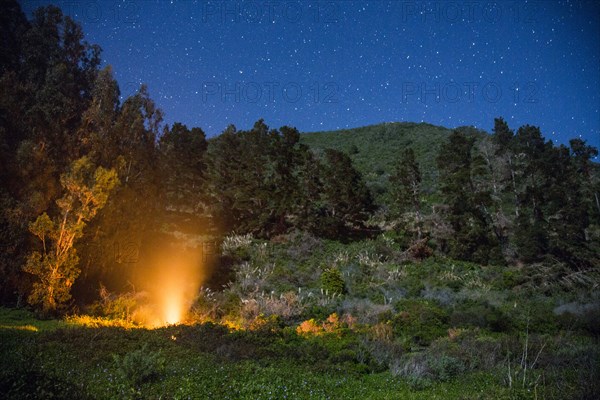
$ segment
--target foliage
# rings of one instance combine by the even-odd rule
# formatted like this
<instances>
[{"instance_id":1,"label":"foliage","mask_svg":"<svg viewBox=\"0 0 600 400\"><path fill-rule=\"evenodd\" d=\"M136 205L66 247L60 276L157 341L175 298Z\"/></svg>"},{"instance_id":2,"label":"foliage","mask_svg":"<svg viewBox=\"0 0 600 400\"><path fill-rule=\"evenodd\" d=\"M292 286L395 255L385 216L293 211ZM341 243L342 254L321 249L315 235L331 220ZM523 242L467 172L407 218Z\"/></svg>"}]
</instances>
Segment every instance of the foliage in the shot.
<instances>
[{"instance_id":1,"label":"foliage","mask_svg":"<svg viewBox=\"0 0 600 400\"><path fill-rule=\"evenodd\" d=\"M416 344L421 345L426 345L435 339L446 334L448 327L448 317L446 312L429 301L409 300L401 300L395 306L398 313L392 320L394 330L397 335L405 335Z\"/></svg>"},{"instance_id":2,"label":"foliage","mask_svg":"<svg viewBox=\"0 0 600 400\"><path fill-rule=\"evenodd\" d=\"M170 128L166 127L159 141L159 151L162 163L169 171L164 180L163 184L166 191L167 201L170 206L178 210L196 213L202 211L200 207L204 204L203 194L204 178L206 166L205 165L204 154L207 148L207 144L204 132L199 128L189 129L181 123L176 123Z\"/></svg>"},{"instance_id":3,"label":"foliage","mask_svg":"<svg viewBox=\"0 0 600 400\"><path fill-rule=\"evenodd\" d=\"M408 148L402 153L397 162L394 172L390 177L391 191L394 206L400 214L408 212L413 212L416 229L416 239L420 240L422 237L421 197L421 184L422 178L420 168L412 148Z\"/></svg>"},{"instance_id":4,"label":"foliage","mask_svg":"<svg viewBox=\"0 0 600 400\"><path fill-rule=\"evenodd\" d=\"M82 28L54 6L40 8L28 20L15 1L0 2L3 44L0 51L0 232L3 251L0 257L0 302L21 306L25 298L50 314L72 304L95 315L76 314L60 320L38 320L30 311L0 309L0 393L7 398L407 398L595 398L598 391L598 297L600 233L600 168L592 161L598 150L577 139L559 146L544 138L539 128L527 125L513 131L503 119L496 118L492 135L468 126L452 130L423 123L389 123L339 131L301 134L293 127L269 128L261 118L248 131L229 126L222 134L207 140L201 128L162 124L162 114L143 84L135 94L123 99L111 68L99 69L100 49L84 41ZM146 298L127 281L131 276L146 275L158 253L172 251L167 244L176 240L194 246L212 244L204 266L215 274L198 293L186 324L149 330L134 324Z\"/></svg>"},{"instance_id":5,"label":"foliage","mask_svg":"<svg viewBox=\"0 0 600 400\"><path fill-rule=\"evenodd\" d=\"M107 201L109 193L118 183L118 179L114 170L107 170L101 167L95 169L88 158L84 157L74 162L69 172L61 176L61 181L66 193L57 203L61 213L53 220L45 213L38 217L29 227L30 231L42 242L42 252L35 251L30 254L23 269L37 278L28 301L33 305L40 306L45 313L55 312L58 308L70 299L70 290L80 271L77 267L78 259L74 246L75 242L83 236L83 230L87 222L91 220Z\"/></svg>"},{"instance_id":6,"label":"foliage","mask_svg":"<svg viewBox=\"0 0 600 400\"><path fill-rule=\"evenodd\" d=\"M116 374L126 385L130 385L133 394L139 395L142 385L158 380L163 375L165 367L165 360L160 351L153 351L149 350L145 342L140 349L133 351L122 356L115 354L113 358L115 366Z\"/></svg>"},{"instance_id":7,"label":"foliage","mask_svg":"<svg viewBox=\"0 0 600 400\"><path fill-rule=\"evenodd\" d=\"M369 190L363 181L359 172L354 169L351 159L344 153L326 148L325 153L322 176L324 199L324 206L321 219L322 229L320 233L326 237L335 238L344 238L350 235L353 229L364 229L364 225L370 214L374 209L374 204Z\"/></svg>"},{"instance_id":8,"label":"foliage","mask_svg":"<svg viewBox=\"0 0 600 400\"><path fill-rule=\"evenodd\" d=\"M437 159L438 167L440 171L440 185L445 202L449 207L449 221L455 234L450 243L450 255L455 258L476 261L484 264L488 262L494 244L489 227L489 219L486 213L486 207L490 205L490 195L487 191L477 190L474 180L481 172L481 158L473 153L475 139L466 135L463 131L455 130L450 136L447 144L443 146Z\"/></svg>"},{"instance_id":9,"label":"foliage","mask_svg":"<svg viewBox=\"0 0 600 400\"><path fill-rule=\"evenodd\" d=\"M327 268L321 275L321 285L322 289L328 292L337 294L341 294L345 293L345 283L342 276L340 271L335 268Z\"/></svg>"}]
</instances>

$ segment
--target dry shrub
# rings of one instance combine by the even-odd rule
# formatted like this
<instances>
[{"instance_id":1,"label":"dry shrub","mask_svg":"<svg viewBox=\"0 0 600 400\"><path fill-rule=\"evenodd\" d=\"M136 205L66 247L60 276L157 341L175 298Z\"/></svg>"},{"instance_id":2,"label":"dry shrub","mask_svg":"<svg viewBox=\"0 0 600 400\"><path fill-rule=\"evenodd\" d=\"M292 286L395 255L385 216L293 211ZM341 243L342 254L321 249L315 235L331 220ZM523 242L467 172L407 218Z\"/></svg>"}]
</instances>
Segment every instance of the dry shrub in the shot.
<instances>
[{"instance_id":1,"label":"dry shrub","mask_svg":"<svg viewBox=\"0 0 600 400\"><path fill-rule=\"evenodd\" d=\"M223 254L233 254L236 250L250 247L252 243L253 238L251 234L241 235L232 234L232 235L225 237L221 245L221 249Z\"/></svg>"},{"instance_id":2,"label":"dry shrub","mask_svg":"<svg viewBox=\"0 0 600 400\"><path fill-rule=\"evenodd\" d=\"M427 245L428 239L423 239L413 241L407 251L411 258L415 260L423 260L432 256L433 254L433 249Z\"/></svg>"},{"instance_id":3,"label":"dry shrub","mask_svg":"<svg viewBox=\"0 0 600 400\"><path fill-rule=\"evenodd\" d=\"M273 293L267 295L263 293L255 294L249 299L243 300L244 306L242 307L256 308L255 312L255 316L261 313L267 315L277 315L285 319L292 319L300 315L303 311L304 307L300 296L294 292L290 291L277 296Z\"/></svg>"},{"instance_id":4,"label":"dry shrub","mask_svg":"<svg viewBox=\"0 0 600 400\"><path fill-rule=\"evenodd\" d=\"M427 357L425 353L420 353L416 354L412 354L406 355L396 360L390 367L390 372L395 376L399 376L405 378L410 382L412 382L423 379L427 379L430 375Z\"/></svg>"},{"instance_id":5,"label":"dry shrub","mask_svg":"<svg viewBox=\"0 0 600 400\"><path fill-rule=\"evenodd\" d=\"M255 299L250 299L252 300L247 300L243 301L241 306L240 315L243 319L247 321L251 321L255 319L260 313L260 307L258 303Z\"/></svg>"},{"instance_id":6,"label":"dry shrub","mask_svg":"<svg viewBox=\"0 0 600 400\"><path fill-rule=\"evenodd\" d=\"M202 288L199 294L191 308L189 315L190 322L197 322L201 323L208 322L214 322L218 320L222 312L221 307L221 303L218 294L207 288Z\"/></svg>"},{"instance_id":7,"label":"dry shrub","mask_svg":"<svg viewBox=\"0 0 600 400\"><path fill-rule=\"evenodd\" d=\"M323 324L323 328L325 332L329 333L338 332L341 327L341 323L337 313L332 313Z\"/></svg>"},{"instance_id":8,"label":"dry shrub","mask_svg":"<svg viewBox=\"0 0 600 400\"><path fill-rule=\"evenodd\" d=\"M373 338L371 339L387 342L391 341L393 338L393 329L389 323L380 322L370 328L370 336Z\"/></svg>"},{"instance_id":9,"label":"dry shrub","mask_svg":"<svg viewBox=\"0 0 600 400\"><path fill-rule=\"evenodd\" d=\"M355 330L357 326L357 318L355 317L351 314L343 314L341 319L341 323L346 327L352 330Z\"/></svg>"},{"instance_id":10,"label":"dry shrub","mask_svg":"<svg viewBox=\"0 0 600 400\"><path fill-rule=\"evenodd\" d=\"M315 319L310 319L305 321L304 321L297 327L296 331L299 335L304 336L309 336L318 335L323 333L323 329L322 325L318 323Z\"/></svg>"},{"instance_id":11,"label":"dry shrub","mask_svg":"<svg viewBox=\"0 0 600 400\"><path fill-rule=\"evenodd\" d=\"M344 300L341 306L344 314L350 314L354 316L358 323L365 324L376 324L380 319L381 315L392 312L393 308L391 304L377 304L368 299L348 299Z\"/></svg>"},{"instance_id":12,"label":"dry shrub","mask_svg":"<svg viewBox=\"0 0 600 400\"><path fill-rule=\"evenodd\" d=\"M272 274L275 266L273 264L269 264L261 266L254 266L247 262L244 262L236 267L235 278L235 282L230 284L230 289L241 294L260 292L268 290L268 279Z\"/></svg>"},{"instance_id":13,"label":"dry shrub","mask_svg":"<svg viewBox=\"0 0 600 400\"><path fill-rule=\"evenodd\" d=\"M304 336L319 335L327 333L329 334L336 333L341 333L342 323L340 319L336 313L332 313L323 323L319 323L315 318L304 321L297 327L296 332L300 335Z\"/></svg>"}]
</instances>

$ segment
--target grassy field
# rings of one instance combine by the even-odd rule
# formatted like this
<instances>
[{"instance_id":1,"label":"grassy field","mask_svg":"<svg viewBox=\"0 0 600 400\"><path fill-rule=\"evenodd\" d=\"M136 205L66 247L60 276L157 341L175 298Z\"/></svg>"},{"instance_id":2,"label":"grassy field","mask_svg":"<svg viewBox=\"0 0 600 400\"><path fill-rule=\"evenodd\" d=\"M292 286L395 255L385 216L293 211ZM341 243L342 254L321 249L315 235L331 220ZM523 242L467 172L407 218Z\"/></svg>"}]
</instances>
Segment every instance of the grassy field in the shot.
<instances>
[{"instance_id":1,"label":"grassy field","mask_svg":"<svg viewBox=\"0 0 600 400\"><path fill-rule=\"evenodd\" d=\"M24 312L3 309L0 329L2 360L0 389L4 398L140 398L305 399L443 399L452 398L487 399L532 397L527 391L514 391L502 386L491 373L472 373L450 381L428 384L419 389L387 372L369 371L367 366L356 363L344 348L352 348L352 338L343 337L302 338L294 334L275 333L234 332L209 324L189 326L181 325L152 330L140 328L100 327L85 327L73 322L47 321L41 322ZM338 350L331 349L331 340L344 342Z\"/></svg>"},{"instance_id":2,"label":"grassy field","mask_svg":"<svg viewBox=\"0 0 600 400\"><path fill-rule=\"evenodd\" d=\"M21 309L0 309L0 392L3 398L70 398L111 399L115 398L324 399L594 399L599 395L600 367L597 278L593 273L573 279L567 272L549 266L507 267L484 266L434 257L421 262L410 260L391 237L344 244L295 233L271 242L254 239L248 236L226 238L221 251L234 262L227 273L231 282L220 290L202 289L185 323L151 330L137 324L125 310L131 308L131 296L114 296L110 302L86 310L94 315L71 316L60 320L38 320L32 313Z\"/></svg>"}]
</instances>

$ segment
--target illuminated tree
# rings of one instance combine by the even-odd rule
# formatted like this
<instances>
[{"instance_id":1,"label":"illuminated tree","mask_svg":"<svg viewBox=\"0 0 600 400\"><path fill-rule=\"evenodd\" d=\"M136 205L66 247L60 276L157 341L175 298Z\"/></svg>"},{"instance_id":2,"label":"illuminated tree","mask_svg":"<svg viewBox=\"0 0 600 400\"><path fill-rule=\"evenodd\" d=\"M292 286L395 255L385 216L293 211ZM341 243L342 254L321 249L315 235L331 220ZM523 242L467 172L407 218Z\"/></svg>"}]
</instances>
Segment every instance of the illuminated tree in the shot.
<instances>
[{"instance_id":1,"label":"illuminated tree","mask_svg":"<svg viewBox=\"0 0 600 400\"><path fill-rule=\"evenodd\" d=\"M85 226L107 202L109 194L119 181L116 172L112 169L108 170L101 167L96 168L86 156L73 162L69 171L61 176L61 183L65 191L64 196L57 201L59 212L53 219L45 212L29 225L29 229L41 242L41 251L34 251L28 256L23 269L37 278L29 297L29 303L35 306L41 306L44 313L53 313L71 298L70 290L80 271L77 266L78 260L74 244L83 234L83 230Z\"/></svg>"}]
</instances>

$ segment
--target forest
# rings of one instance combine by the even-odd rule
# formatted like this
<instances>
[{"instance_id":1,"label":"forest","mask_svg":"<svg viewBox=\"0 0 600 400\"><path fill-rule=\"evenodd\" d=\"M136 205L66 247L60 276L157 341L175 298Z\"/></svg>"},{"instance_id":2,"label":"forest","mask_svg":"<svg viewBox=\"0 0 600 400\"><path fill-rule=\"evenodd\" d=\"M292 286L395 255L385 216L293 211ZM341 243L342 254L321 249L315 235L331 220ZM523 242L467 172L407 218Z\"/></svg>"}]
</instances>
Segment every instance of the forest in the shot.
<instances>
[{"instance_id":1,"label":"forest","mask_svg":"<svg viewBox=\"0 0 600 400\"><path fill-rule=\"evenodd\" d=\"M499 115L491 133L468 126L451 129L420 123L387 123L342 131L302 133L292 126L268 127L268 116L244 130L230 124L221 134L208 138L200 127L163 123L163 113L143 84L135 94L123 99L110 66L101 67L101 48L86 41L81 26L54 6L39 8L29 20L15 1L4 1L0 7L2 38L0 53L0 309L0 392L8 398L160 398L203 398L341 398L461 398L576 398L592 398L599 393L600 249L600 167L595 161L599 151L577 137L565 145L547 140L537 126L510 127ZM96 340L97 352L85 357L86 343ZM59 368L63 360L73 360L79 371Z\"/></svg>"}]
</instances>

